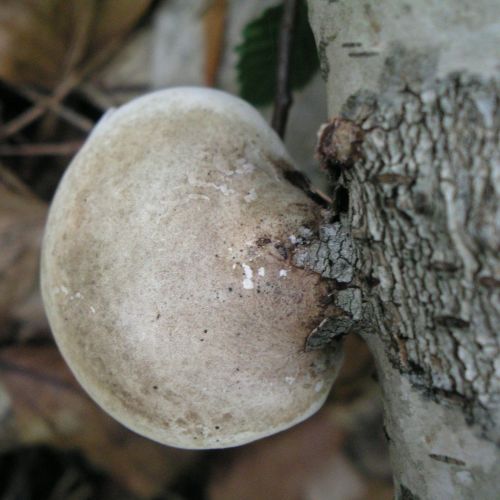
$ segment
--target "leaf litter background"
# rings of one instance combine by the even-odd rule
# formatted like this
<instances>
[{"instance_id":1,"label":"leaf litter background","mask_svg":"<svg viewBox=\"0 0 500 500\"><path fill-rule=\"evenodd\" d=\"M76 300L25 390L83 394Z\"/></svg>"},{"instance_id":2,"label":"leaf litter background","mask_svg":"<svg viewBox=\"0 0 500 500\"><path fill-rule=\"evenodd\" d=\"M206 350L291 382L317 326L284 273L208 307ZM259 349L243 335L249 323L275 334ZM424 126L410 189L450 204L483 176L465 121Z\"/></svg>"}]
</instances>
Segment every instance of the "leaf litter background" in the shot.
<instances>
[{"instance_id":1,"label":"leaf litter background","mask_svg":"<svg viewBox=\"0 0 500 500\"><path fill-rule=\"evenodd\" d=\"M269 117L275 79L277 38L282 5L274 1L187 0L3 0L0 4L0 500L28 499L75 500L92 499L337 500L392 499L391 478L373 363L363 343L354 337L347 340L346 364L327 404L316 416L290 430L252 444L228 450L188 451L165 447L131 433L107 416L82 392L56 350L41 304L38 286L38 259L47 207L64 170L104 111L148 90L182 84L215 86L243 96ZM299 165L318 183L326 183L313 157L316 130L325 119L325 98L304 2L300 2L295 44L292 50L292 80L295 91L287 136L288 144Z\"/></svg>"}]
</instances>

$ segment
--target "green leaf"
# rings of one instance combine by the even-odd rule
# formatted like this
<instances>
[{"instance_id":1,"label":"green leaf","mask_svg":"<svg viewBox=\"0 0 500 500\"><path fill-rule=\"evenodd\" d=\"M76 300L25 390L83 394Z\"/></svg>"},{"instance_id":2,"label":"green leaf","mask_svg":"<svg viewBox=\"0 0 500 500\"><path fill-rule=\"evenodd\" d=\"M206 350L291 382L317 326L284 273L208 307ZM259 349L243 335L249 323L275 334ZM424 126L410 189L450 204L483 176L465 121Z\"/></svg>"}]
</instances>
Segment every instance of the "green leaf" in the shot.
<instances>
[{"instance_id":1,"label":"green leaf","mask_svg":"<svg viewBox=\"0 0 500 500\"><path fill-rule=\"evenodd\" d=\"M243 42L236 48L239 58L237 65L237 72L241 97L256 106L267 105L273 101L276 87L276 75L278 60L278 45L280 25L283 12L283 4L265 10L261 16L248 23L243 31ZM297 8L296 22L294 27L293 42L291 53L290 79L292 90L303 88L319 69L319 62L313 35L308 22L307 7L305 0L299 0Z\"/></svg>"}]
</instances>

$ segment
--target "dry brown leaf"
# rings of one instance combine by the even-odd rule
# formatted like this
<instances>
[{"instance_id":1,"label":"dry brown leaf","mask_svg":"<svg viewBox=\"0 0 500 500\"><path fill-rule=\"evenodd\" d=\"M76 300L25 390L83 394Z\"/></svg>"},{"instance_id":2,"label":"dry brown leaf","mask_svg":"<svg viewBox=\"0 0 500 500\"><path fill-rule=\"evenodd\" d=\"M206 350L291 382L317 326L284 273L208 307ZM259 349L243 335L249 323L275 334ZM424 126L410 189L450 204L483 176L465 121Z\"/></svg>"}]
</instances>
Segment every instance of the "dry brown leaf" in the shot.
<instances>
[{"instance_id":1,"label":"dry brown leaf","mask_svg":"<svg viewBox=\"0 0 500 500\"><path fill-rule=\"evenodd\" d=\"M76 1L58 0L2 0L0 7L0 77L13 84L34 84L50 89L61 83L67 75L87 64L89 61L125 35L137 21L151 3L151 0L80 0Z\"/></svg>"},{"instance_id":2,"label":"dry brown leaf","mask_svg":"<svg viewBox=\"0 0 500 500\"><path fill-rule=\"evenodd\" d=\"M329 399L337 403L350 403L356 399L365 397L375 383L373 377L375 370L375 366L373 357L368 348L366 342L362 340L359 336L352 334L346 337L344 343L344 361Z\"/></svg>"},{"instance_id":3,"label":"dry brown leaf","mask_svg":"<svg viewBox=\"0 0 500 500\"><path fill-rule=\"evenodd\" d=\"M103 412L80 388L55 347L50 346L40 347L19 346L0 350L0 379L8 391L14 416L14 425L18 440L25 443L42 443L66 449L78 449L97 467L104 470L133 493L142 497L154 495L196 457L196 453L162 446L129 431Z\"/></svg>"},{"instance_id":4,"label":"dry brown leaf","mask_svg":"<svg viewBox=\"0 0 500 500\"><path fill-rule=\"evenodd\" d=\"M224 47L224 41L225 25L227 9L227 4L226 0L211 0L211 1L203 16L205 57L204 73L205 83L208 86L215 86L218 71Z\"/></svg>"},{"instance_id":5,"label":"dry brown leaf","mask_svg":"<svg viewBox=\"0 0 500 500\"><path fill-rule=\"evenodd\" d=\"M209 486L210 500L257 500L270 498L277 500L388 500L393 499L392 477L390 471L387 445L384 439L382 427L382 409L376 383L372 376L374 368L373 359L366 345L359 337L351 335L345 341L346 360L328 402L320 412L305 422L287 431L255 443L225 453L221 464Z\"/></svg>"},{"instance_id":6,"label":"dry brown leaf","mask_svg":"<svg viewBox=\"0 0 500 500\"><path fill-rule=\"evenodd\" d=\"M310 480L330 457L338 453L344 439L344 434L333 421L327 408L302 424L280 434L234 450L230 464L216 473L210 485L210 500L231 500L237 498L241 500L271 499L276 500L303 500Z\"/></svg>"},{"instance_id":7,"label":"dry brown leaf","mask_svg":"<svg viewBox=\"0 0 500 500\"><path fill-rule=\"evenodd\" d=\"M356 428L352 429L353 423L346 425L345 418L338 418L335 407L326 407L313 417L298 426L272 437L227 452L221 459L218 467L209 485L209 500L258 500L262 499L285 500L389 500L393 498L392 477L373 473L360 466L359 458L350 453L353 434L359 430L359 425L366 421L358 415L353 415ZM379 460L384 463L388 461L387 451L384 446L379 450ZM366 444L372 444L369 437Z\"/></svg>"},{"instance_id":8,"label":"dry brown leaf","mask_svg":"<svg viewBox=\"0 0 500 500\"><path fill-rule=\"evenodd\" d=\"M21 335L29 336L32 331L48 329L41 302L38 283L40 247L47 209L46 205L37 198L14 176L0 165L0 322L0 342L6 331L5 325L12 321L16 322L21 330Z\"/></svg>"},{"instance_id":9,"label":"dry brown leaf","mask_svg":"<svg viewBox=\"0 0 500 500\"><path fill-rule=\"evenodd\" d=\"M89 47L90 51L94 51L110 43L114 40L119 39L130 30L144 13L151 3L151 0L95 0L95 6L94 25L92 31L92 36L89 42Z\"/></svg>"}]
</instances>

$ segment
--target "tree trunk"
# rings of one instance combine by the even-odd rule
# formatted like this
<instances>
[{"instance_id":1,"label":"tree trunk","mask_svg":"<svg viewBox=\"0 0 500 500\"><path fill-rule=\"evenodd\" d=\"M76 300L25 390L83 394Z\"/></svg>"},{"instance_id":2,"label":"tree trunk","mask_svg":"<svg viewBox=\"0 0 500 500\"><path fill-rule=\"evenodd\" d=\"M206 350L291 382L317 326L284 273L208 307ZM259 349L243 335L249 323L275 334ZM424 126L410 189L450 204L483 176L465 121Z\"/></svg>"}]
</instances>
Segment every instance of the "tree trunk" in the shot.
<instances>
[{"instance_id":1,"label":"tree trunk","mask_svg":"<svg viewBox=\"0 0 500 500\"><path fill-rule=\"evenodd\" d=\"M327 83L329 113L334 119L322 129L318 154L333 179L335 206L334 223L323 227L323 237L311 255L296 255L296 260L320 270L341 285L336 300L346 317L336 316L310 339L313 344L355 327L363 334L376 359L384 400L386 431L390 446L398 499L495 499L500 497L500 370L499 347L500 313L500 219L498 197L500 188L499 107L500 5L497 0L422 0L410 3L394 0L375 2L352 0L309 0L309 15L317 43L323 75ZM346 245L330 245L332 233L340 234ZM352 276L344 269L333 269L340 260L353 268Z\"/></svg>"}]
</instances>

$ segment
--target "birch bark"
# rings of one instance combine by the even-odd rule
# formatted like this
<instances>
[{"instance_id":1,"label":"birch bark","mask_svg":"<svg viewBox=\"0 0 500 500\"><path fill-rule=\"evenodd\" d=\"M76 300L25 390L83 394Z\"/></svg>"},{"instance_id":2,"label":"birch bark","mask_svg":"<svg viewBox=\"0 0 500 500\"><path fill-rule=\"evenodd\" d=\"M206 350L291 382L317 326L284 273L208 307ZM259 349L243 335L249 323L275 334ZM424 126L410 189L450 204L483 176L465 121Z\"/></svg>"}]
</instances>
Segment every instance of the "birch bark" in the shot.
<instances>
[{"instance_id":1,"label":"birch bark","mask_svg":"<svg viewBox=\"0 0 500 500\"><path fill-rule=\"evenodd\" d=\"M336 222L323 230L348 233L353 277L340 287L345 313L362 334L376 357L384 401L386 429L391 451L398 499L497 499L500 494L500 361L499 357L500 323L500 153L498 148L500 133L500 3L492 0L434 0L404 1L309 0L309 13L327 86L329 115L336 118L322 130L318 155L331 174L336 200ZM347 327L334 319L328 330L331 335ZM332 258L308 265L325 270ZM301 256L302 265L309 258Z\"/></svg>"}]
</instances>

